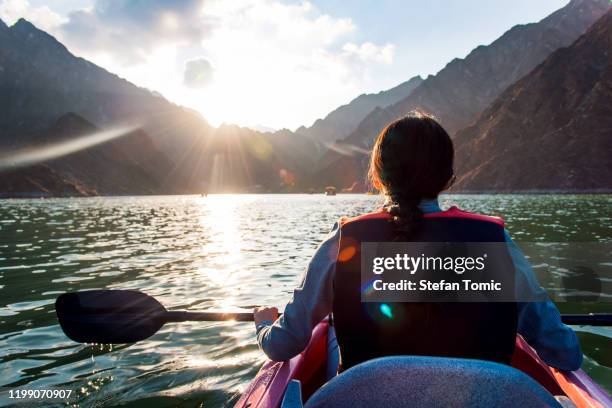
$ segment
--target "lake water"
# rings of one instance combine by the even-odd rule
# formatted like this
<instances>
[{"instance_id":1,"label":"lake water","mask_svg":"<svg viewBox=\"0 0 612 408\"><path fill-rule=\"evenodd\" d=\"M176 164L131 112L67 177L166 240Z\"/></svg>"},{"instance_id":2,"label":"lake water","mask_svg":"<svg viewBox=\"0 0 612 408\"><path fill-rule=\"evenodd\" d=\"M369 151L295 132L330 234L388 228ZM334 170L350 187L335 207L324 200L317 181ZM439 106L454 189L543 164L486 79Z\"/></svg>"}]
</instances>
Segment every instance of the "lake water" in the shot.
<instances>
[{"instance_id":1,"label":"lake water","mask_svg":"<svg viewBox=\"0 0 612 408\"><path fill-rule=\"evenodd\" d=\"M257 347L252 323L194 323L168 324L149 340L128 346L104 347L75 344L65 337L57 324L53 306L56 297L63 292L99 288L138 289L157 297L167 308L192 310L240 308L255 305L284 306L315 248L340 216L367 212L379 206L380 198L362 195L233 195L215 196L128 197L30 200L0 200L0 387L37 389L60 388L74 390L78 406L201 406L208 407L233 405L265 359ZM612 196L564 196L476 195L442 197L443 208L454 203L467 210L504 216L514 238L519 241L581 241L612 242ZM586 357L583 368L610 391L612 387L612 328L577 327ZM564 312L612 311L611 303L583 304L560 304ZM3 388L0 406L11 404Z\"/></svg>"}]
</instances>

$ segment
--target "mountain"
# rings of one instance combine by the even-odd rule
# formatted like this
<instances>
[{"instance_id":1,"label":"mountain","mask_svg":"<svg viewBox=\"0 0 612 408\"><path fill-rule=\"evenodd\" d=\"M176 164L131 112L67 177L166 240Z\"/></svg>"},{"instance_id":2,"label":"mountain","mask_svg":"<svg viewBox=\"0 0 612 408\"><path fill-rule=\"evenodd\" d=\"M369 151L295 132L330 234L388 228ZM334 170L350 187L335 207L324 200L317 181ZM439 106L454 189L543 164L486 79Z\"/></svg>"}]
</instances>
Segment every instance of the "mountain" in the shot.
<instances>
[{"instance_id":1,"label":"mountain","mask_svg":"<svg viewBox=\"0 0 612 408\"><path fill-rule=\"evenodd\" d=\"M0 178L0 187L1 195L19 196L54 195L64 196L85 195L115 195L154 194L164 189L172 193L172 188L164 185L167 176L172 168L172 164L143 130L135 130L115 139L69 154L53 159L46 160L44 164L22 167L16 165L4 171ZM27 152L39 151L43 152L53 150L63 142L77 143L99 133L100 129L74 113L68 113L59 118L50 128L27 134Z\"/></svg>"},{"instance_id":2,"label":"mountain","mask_svg":"<svg viewBox=\"0 0 612 408\"><path fill-rule=\"evenodd\" d=\"M378 107L385 108L407 97L423 80L420 76L416 76L408 80L393 88L373 94L363 94L354 99L350 103L341 106L331 112L323 119L316 120L310 128L302 127L296 130L297 134L306 136L318 142L325 144L332 143L345 137L355 130L360 122L373 110Z\"/></svg>"},{"instance_id":3,"label":"mountain","mask_svg":"<svg viewBox=\"0 0 612 408\"><path fill-rule=\"evenodd\" d=\"M133 180L128 177L118 179L115 173L120 168L106 153L114 144L88 150L89 160L96 164L97 175L89 177L90 173L74 171L57 173L62 177L69 173L76 183L85 187L80 190L100 194L189 193L200 192L211 184L212 171L224 174L223 181L228 188L215 184L221 190L230 189L241 190L258 188L267 191L283 191L287 187L285 173L297 174L303 168L310 168L318 147L310 139L288 134L283 131L267 134L244 128L232 127L212 128L200 114L170 102L155 92L140 88L86 60L75 56L53 37L22 18L10 27L0 21L0 145L1 149L8 152L38 141L40 137L66 138L64 131L73 136L121 125L141 127L141 136L126 138L122 143L123 154L117 156L125 159L128 165L134 165L133 160L158 158L167 165L141 167L152 172L149 181L139 172L131 172ZM68 132L66 128L57 127L57 120L70 112L87 123L82 132ZM60 162L65 166L81 159L70 156ZM12 173L15 178L19 174L26 175L30 170L22 169ZM108 185L104 183L104 177L119 184ZM222 142L227 132L229 140ZM142 181L142 186L131 181ZM162 170L167 174L156 174Z\"/></svg>"},{"instance_id":4,"label":"mountain","mask_svg":"<svg viewBox=\"0 0 612 408\"><path fill-rule=\"evenodd\" d=\"M300 138L286 130L271 134L231 125L223 125L213 131L210 137L198 139L187 154L180 160L176 162L175 167L170 175L171 179L179 179L188 186L190 191L217 193L246 192L298 192L302 183L301 176L314 165L316 146L307 138Z\"/></svg>"},{"instance_id":5,"label":"mountain","mask_svg":"<svg viewBox=\"0 0 612 408\"><path fill-rule=\"evenodd\" d=\"M376 136L389 121L402 116L414 109L421 109L436 116L451 135L473 122L506 88L531 71L556 49L570 45L595 21L611 8L610 0L571 0L569 4L536 23L515 26L489 45L476 47L465 59L455 59L435 75L429 76L406 98L386 108L377 108L368 115L351 135L341 141L336 149L330 151L319 161L316 171L310 177L311 183L329 184L344 187L363 180L367 157L357 152L369 150Z\"/></svg>"},{"instance_id":6,"label":"mountain","mask_svg":"<svg viewBox=\"0 0 612 408\"><path fill-rule=\"evenodd\" d=\"M146 130L157 139L170 155L177 155L189 144L194 130L210 131L210 127L199 114L173 104L154 92L138 87L82 58L75 57L55 38L21 18L11 27L0 23L0 109L3 113L0 117L0 132L3 144L17 141L23 133L47 128L58 118L68 112L74 112L100 128L126 122L141 123Z\"/></svg>"},{"instance_id":7,"label":"mountain","mask_svg":"<svg viewBox=\"0 0 612 408\"><path fill-rule=\"evenodd\" d=\"M572 0L568 5L537 23L514 27L490 45L478 47L464 59L452 61L439 73L424 80L414 78L395 88L373 95L363 95L333 112L310 128L301 128L297 134L285 130L269 133L228 125L214 128L198 113L171 103L156 93L139 87L71 53L56 39L22 19L10 27L0 22L0 148L4 156L25 146L51 146L60 141L80 140L86 136L120 126L136 128L130 135L32 166L3 170L0 176L0 192L39 192L62 195L182 193L240 191L283 192L299 191L331 185L356 191L362 190L368 151L376 135L386 123L414 108L420 107L437 115L452 133L475 122L482 111L499 97L503 90L538 66L554 50L569 45L611 6L608 0ZM460 147L482 137L475 131L461 137ZM350 130L355 130L336 144L328 142ZM477 180L473 185L462 179L459 185L478 189ZM478 180L476 171L468 166L466 170ZM321 158L321 144L329 149ZM354 125L371 109L359 125ZM494 115L509 114L495 111Z\"/></svg>"},{"instance_id":8,"label":"mountain","mask_svg":"<svg viewBox=\"0 0 612 408\"><path fill-rule=\"evenodd\" d=\"M35 165L24 170L22 169L3 172L0 178L0 198L7 197L18 197L22 198L35 197L67 197L96 195L96 192L82 185L73 179L65 177L55 171L47 165Z\"/></svg>"},{"instance_id":9,"label":"mountain","mask_svg":"<svg viewBox=\"0 0 612 408\"><path fill-rule=\"evenodd\" d=\"M571 46L557 50L542 64L529 74L510 87L484 112L476 123L457 134L457 173L460 177L454 189L461 191L522 191L545 190L580 191L611 191L612 147L612 10L608 12Z\"/></svg>"},{"instance_id":10,"label":"mountain","mask_svg":"<svg viewBox=\"0 0 612 408\"><path fill-rule=\"evenodd\" d=\"M438 117L451 135L470 124L503 90L537 66L556 49L570 45L592 24L612 7L609 0L571 0L568 5L553 13L537 23L515 26L489 45L476 47L465 59L455 59L437 74L428 78L406 98L388 108L391 115L400 116L414 109L422 109Z\"/></svg>"}]
</instances>

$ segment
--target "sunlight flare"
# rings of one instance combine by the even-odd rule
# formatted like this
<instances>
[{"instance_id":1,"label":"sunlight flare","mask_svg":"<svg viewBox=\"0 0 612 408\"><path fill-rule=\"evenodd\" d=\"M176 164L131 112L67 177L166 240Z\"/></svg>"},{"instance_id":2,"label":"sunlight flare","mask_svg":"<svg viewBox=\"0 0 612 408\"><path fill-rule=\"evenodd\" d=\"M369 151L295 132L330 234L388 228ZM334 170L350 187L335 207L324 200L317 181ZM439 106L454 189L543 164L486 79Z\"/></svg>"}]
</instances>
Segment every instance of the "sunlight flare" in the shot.
<instances>
[{"instance_id":1,"label":"sunlight flare","mask_svg":"<svg viewBox=\"0 0 612 408\"><path fill-rule=\"evenodd\" d=\"M96 132L65 141L55 143L47 145L37 146L22 149L0 156L0 170L23 167L51 160L84 150L103 143L122 137L127 136L139 128L138 126L123 126L112 129Z\"/></svg>"}]
</instances>

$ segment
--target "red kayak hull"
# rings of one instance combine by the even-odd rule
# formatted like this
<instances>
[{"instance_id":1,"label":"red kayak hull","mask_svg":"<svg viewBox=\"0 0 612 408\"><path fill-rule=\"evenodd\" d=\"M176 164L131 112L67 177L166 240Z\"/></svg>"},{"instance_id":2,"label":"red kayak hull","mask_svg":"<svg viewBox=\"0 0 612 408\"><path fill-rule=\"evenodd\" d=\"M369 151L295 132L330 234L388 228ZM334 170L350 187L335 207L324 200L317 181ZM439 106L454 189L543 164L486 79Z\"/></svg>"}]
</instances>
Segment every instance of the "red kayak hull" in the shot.
<instances>
[{"instance_id":1,"label":"red kayak hull","mask_svg":"<svg viewBox=\"0 0 612 408\"><path fill-rule=\"evenodd\" d=\"M235 407L246 408L276 408L280 406L286 388L290 381L294 379L301 381L304 401L326 382L327 345L328 321L323 321L317 325L313 331L309 345L301 354L285 362L277 362L267 361L245 391ZM521 336L517 336L516 347L512 362L512 366L526 373L536 380L553 395L565 395L579 408L599 408L612 407L612 398L583 371L566 372L546 365Z\"/></svg>"}]
</instances>

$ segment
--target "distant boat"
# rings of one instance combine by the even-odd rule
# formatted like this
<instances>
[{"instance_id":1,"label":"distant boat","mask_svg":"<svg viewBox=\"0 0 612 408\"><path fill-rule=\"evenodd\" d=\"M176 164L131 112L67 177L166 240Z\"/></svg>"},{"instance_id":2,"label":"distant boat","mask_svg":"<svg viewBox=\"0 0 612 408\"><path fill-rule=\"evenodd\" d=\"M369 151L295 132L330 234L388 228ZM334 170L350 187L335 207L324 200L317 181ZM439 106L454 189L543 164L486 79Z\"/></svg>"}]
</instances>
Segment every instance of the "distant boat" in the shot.
<instances>
[{"instance_id":1,"label":"distant boat","mask_svg":"<svg viewBox=\"0 0 612 408\"><path fill-rule=\"evenodd\" d=\"M327 186L325 189L325 195L330 196L335 196L336 194L336 188L332 186Z\"/></svg>"}]
</instances>

